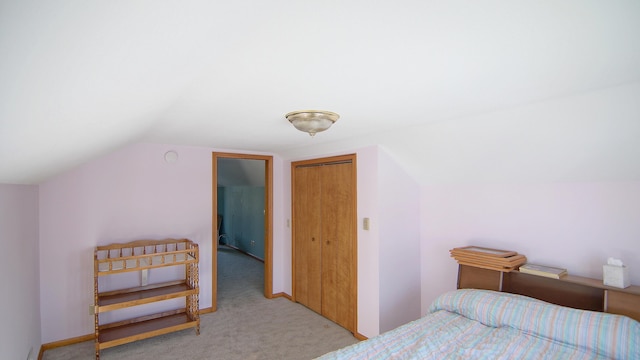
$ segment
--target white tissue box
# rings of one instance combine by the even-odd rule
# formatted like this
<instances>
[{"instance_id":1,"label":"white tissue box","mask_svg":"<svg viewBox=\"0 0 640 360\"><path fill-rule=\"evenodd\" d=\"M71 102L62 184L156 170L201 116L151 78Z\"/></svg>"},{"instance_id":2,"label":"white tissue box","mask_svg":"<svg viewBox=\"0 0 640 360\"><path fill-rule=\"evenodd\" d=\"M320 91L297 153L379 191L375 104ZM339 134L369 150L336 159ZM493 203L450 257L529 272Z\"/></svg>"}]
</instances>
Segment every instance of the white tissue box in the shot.
<instances>
[{"instance_id":1,"label":"white tissue box","mask_svg":"<svg viewBox=\"0 0 640 360\"><path fill-rule=\"evenodd\" d=\"M628 269L626 266L607 265L603 265L603 284L609 286L620 288L625 288L630 286L630 281Z\"/></svg>"}]
</instances>

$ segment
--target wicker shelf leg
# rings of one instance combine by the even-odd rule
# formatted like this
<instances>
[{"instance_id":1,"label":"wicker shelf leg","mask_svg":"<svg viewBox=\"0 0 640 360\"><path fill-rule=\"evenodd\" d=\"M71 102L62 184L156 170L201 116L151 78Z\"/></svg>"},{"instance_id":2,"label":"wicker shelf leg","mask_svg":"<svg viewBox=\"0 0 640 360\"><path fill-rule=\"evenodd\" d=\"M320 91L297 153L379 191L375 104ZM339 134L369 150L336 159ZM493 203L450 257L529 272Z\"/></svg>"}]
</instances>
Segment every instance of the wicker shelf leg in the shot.
<instances>
[{"instance_id":1,"label":"wicker shelf leg","mask_svg":"<svg viewBox=\"0 0 640 360\"><path fill-rule=\"evenodd\" d=\"M99 360L100 354L99 344L98 340L99 330L99 315L97 310L98 302L98 263L97 258L98 260L97 251L94 254L94 313L94 318L95 350L95 354L96 360Z\"/></svg>"}]
</instances>

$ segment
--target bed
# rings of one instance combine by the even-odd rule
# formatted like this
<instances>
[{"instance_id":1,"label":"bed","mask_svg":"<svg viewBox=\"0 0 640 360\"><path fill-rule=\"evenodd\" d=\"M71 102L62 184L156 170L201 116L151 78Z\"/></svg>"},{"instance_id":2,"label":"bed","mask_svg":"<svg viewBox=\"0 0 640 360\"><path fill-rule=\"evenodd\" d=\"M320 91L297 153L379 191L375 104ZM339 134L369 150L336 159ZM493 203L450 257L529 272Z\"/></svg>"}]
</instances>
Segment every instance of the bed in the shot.
<instances>
[{"instance_id":1,"label":"bed","mask_svg":"<svg viewBox=\"0 0 640 360\"><path fill-rule=\"evenodd\" d=\"M433 302L427 315L422 318L370 339L322 356L322 360L341 359L640 359L640 322L625 316L570 308L552 304L525 296L488 290L460 289L442 295Z\"/></svg>"},{"instance_id":2,"label":"bed","mask_svg":"<svg viewBox=\"0 0 640 360\"><path fill-rule=\"evenodd\" d=\"M427 316L376 337L322 356L320 360L343 359L636 359L640 360L640 285L621 289L603 285L601 280L569 275L557 279L521 273L517 270L506 272L460 264L458 271L458 290L441 295L431 305Z\"/></svg>"}]
</instances>

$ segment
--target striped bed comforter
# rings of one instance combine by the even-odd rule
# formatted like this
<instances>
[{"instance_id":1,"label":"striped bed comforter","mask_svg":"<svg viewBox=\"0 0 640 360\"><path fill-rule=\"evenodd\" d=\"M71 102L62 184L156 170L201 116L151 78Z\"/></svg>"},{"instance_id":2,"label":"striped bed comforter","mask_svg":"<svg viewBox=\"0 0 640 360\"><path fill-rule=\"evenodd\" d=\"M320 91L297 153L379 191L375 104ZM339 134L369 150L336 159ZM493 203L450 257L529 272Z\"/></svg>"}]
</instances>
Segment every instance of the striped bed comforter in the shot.
<instances>
[{"instance_id":1,"label":"striped bed comforter","mask_svg":"<svg viewBox=\"0 0 640 360\"><path fill-rule=\"evenodd\" d=\"M627 317L568 308L517 295L483 290L464 289L443 294L434 301L427 316L365 341L325 355L318 359L537 359L640 359L640 323Z\"/></svg>"}]
</instances>

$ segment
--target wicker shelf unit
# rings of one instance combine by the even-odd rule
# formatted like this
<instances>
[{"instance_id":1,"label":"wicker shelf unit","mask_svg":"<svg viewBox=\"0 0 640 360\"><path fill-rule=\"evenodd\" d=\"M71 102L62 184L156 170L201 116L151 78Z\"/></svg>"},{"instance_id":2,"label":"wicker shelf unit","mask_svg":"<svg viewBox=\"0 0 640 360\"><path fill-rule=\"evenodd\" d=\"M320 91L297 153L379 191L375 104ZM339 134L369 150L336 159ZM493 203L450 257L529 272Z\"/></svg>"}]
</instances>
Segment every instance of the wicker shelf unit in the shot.
<instances>
[{"instance_id":1,"label":"wicker shelf unit","mask_svg":"<svg viewBox=\"0 0 640 360\"><path fill-rule=\"evenodd\" d=\"M199 277L198 266L199 256L197 244L187 239L168 239L159 241L149 240L141 240L125 243L96 247L94 254L94 293L95 347L96 359L99 359L101 350L135 341L194 327L198 335L200 331L199 306ZM185 272L184 279L129 288L107 291L99 291L99 282L107 276L128 272L137 272L171 266L184 266ZM178 298L185 298L185 307L110 323L102 323L99 315L112 311Z\"/></svg>"}]
</instances>

